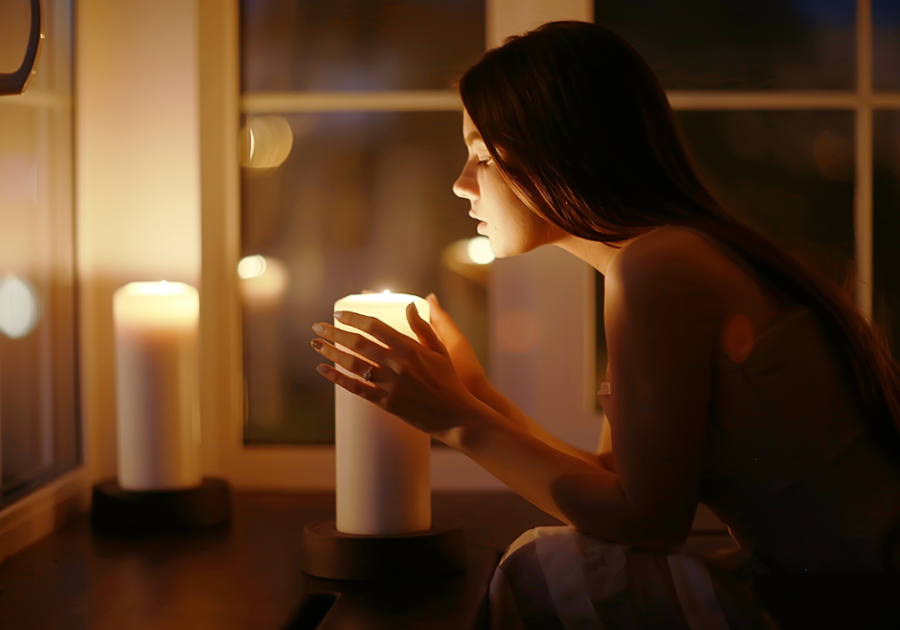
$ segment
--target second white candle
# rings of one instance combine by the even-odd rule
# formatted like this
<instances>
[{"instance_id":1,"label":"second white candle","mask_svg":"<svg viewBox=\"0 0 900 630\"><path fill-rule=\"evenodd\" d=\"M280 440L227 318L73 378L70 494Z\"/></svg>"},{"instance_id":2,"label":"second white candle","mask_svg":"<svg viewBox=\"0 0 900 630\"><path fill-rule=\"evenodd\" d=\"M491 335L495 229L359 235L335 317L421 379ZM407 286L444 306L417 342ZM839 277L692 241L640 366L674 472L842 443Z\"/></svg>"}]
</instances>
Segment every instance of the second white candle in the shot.
<instances>
[{"instance_id":1,"label":"second white candle","mask_svg":"<svg viewBox=\"0 0 900 630\"><path fill-rule=\"evenodd\" d=\"M199 304L198 292L194 287L180 283L137 282L125 285L115 292L113 302L117 359L118 453L118 478L121 488L129 490L164 490L197 486L201 483L197 345Z\"/></svg>"},{"instance_id":2,"label":"second white candle","mask_svg":"<svg viewBox=\"0 0 900 630\"><path fill-rule=\"evenodd\" d=\"M346 533L365 535L389 535L425 531L431 528L430 455L430 436L372 403L336 386L335 433L336 467L336 530ZM413 301L422 318L429 322L430 312L427 300L412 295L385 293L346 296L335 303L335 311L352 311L377 318L410 337L417 339L406 320L406 306ZM335 319L335 327L360 333L358 329L348 327ZM350 373L338 366L345 375Z\"/></svg>"}]
</instances>

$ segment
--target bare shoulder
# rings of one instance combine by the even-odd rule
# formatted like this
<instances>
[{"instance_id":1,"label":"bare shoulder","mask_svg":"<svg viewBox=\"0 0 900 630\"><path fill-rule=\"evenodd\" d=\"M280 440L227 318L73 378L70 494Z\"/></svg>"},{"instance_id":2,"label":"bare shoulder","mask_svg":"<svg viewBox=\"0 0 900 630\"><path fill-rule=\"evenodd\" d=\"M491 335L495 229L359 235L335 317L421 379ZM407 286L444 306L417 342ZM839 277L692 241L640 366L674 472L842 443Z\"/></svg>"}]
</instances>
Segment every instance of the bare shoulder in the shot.
<instances>
[{"instance_id":1,"label":"bare shoulder","mask_svg":"<svg viewBox=\"0 0 900 630\"><path fill-rule=\"evenodd\" d=\"M636 526L645 526L661 540L680 543L690 529L699 494L702 454L713 394L713 362L715 341L724 303L720 278L703 238L682 230L666 230L662 227L628 242L610 261L605 278L604 320L608 351L607 380L611 382L610 392L602 401L609 423L618 479L634 510Z\"/></svg>"},{"instance_id":2,"label":"bare shoulder","mask_svg":"<svg viewBox=\"0 0 900 630\"><path fill-rule=\"evenodd\" d=\"M668 229L663 227L644 234L631 241L613 257L607 270L607 282L627 288L631 298L651 297L662 298L678 293L683 295L685 291L723 293L727 289L728 279L721 263L722 255L700 236L684 230Z\"/></svg>"}]
</instances>

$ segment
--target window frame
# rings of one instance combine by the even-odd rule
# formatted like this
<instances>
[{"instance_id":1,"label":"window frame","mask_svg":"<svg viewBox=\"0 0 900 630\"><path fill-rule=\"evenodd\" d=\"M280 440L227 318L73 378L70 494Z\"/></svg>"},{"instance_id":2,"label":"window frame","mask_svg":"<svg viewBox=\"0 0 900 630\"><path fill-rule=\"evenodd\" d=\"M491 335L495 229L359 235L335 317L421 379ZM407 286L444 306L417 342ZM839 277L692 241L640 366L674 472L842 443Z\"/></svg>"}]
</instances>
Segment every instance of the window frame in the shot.
<instances>
[{"instance_id":1,"label":"window frame","mask_svg":"<svg viewBox=\"0 0 900 630\"><path fill-rule=\"evenodd\" d=\"M80 408L81 397L77 372L80 366L79 343L74 343L74 356L70 357L75 376L75 408L73 412L76 459L73 465L54 469L42 474L34 487L26 487L15 493L11 502L0 507L0 561L44 537L74 514L87 510L89 499L89 477L85 444L86 424ZM32 83L23 95L4 97L3 103L11 106L47 112L68 114L71 118L72 151L68 159L68 168L53 167L54 172L66 172L67 177L73 178L71 205L74 217L76 210L74 168L76 157L75 83L77 3L72 3L71 16L71 88L68 95L38 88ZM72 331L74 336L79 336L78 297L75 287L78 277L77 246L73 241L72 248L73 292ZM43 451L52 450L53 432L44 431L42 446ZM46 43L41 55L48 64L52 54L61 52L55 48L47 50ZM61 157L52 152L44 156L49 164L57 162ZM46 20L48 14L45 7L44 14ZM73 229L72 239L77 238Z\"/></svg>"}]
</instances>

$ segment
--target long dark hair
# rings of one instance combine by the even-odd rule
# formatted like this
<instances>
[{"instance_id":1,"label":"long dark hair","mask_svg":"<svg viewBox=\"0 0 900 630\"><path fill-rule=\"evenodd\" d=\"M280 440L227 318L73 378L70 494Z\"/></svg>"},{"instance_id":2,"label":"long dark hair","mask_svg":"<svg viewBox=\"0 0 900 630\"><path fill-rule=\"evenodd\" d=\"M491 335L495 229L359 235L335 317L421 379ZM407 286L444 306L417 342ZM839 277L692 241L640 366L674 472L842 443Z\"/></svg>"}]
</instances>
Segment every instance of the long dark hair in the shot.
<instances>
[{"instance_id":1,"label":"long dark hair","mask_svg":"<svg viewBox=\"0 0 900 630\"><path fill-rule=\"evenodd\" d=\"M614 245L666 224L697 228L723 241L745 259L767 282L800 305L814 308L853 380L867 426L876 443L896 466L900 467L900 368L892 355L882 328L868 322L845 290L781 248L724 208L698 175L689 158L664 91L646 62L630 45L609 30L588 22L565 21L549 23L525 34L508 38L503 46L490 50L458 80L463 104L505 179L529 207L571 235Z\"/></svg>"}]
</instances>

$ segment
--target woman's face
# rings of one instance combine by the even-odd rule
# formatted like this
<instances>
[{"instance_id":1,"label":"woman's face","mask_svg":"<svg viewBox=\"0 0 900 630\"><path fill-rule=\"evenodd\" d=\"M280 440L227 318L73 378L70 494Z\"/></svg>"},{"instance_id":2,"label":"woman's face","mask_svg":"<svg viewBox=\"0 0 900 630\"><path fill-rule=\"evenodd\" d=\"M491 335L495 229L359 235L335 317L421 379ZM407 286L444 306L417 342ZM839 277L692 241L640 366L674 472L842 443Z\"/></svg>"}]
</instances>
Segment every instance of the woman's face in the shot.
<instances>
[{"instance_id":1,"label":"woman's face","mask_svg":"<svg viewBox=\"0 0 900 630\"><path fill-rule=\"evenodd\" d=\"M480 221L476 229L478 233L488 237L495 256L500 258L528 252L540 246L554 242L564 235L563 231L528 208L507 183L490 155L484 142L468 114L463 112L463 135L468 151L468 157L461 173L453 186L454 193L461 198L467 199L471 202L470 216Z\"/></svg>"}]
</instances>

